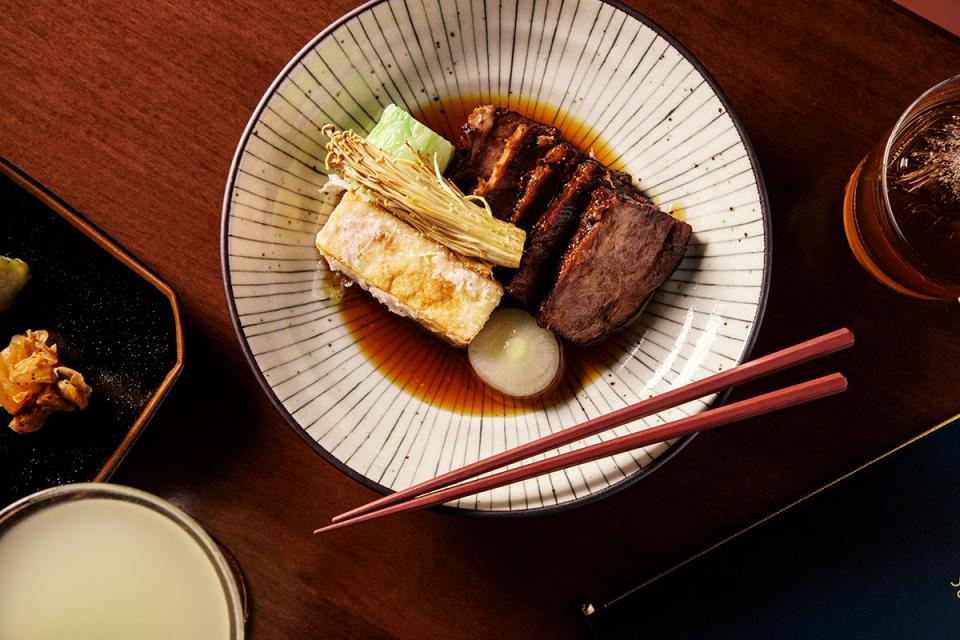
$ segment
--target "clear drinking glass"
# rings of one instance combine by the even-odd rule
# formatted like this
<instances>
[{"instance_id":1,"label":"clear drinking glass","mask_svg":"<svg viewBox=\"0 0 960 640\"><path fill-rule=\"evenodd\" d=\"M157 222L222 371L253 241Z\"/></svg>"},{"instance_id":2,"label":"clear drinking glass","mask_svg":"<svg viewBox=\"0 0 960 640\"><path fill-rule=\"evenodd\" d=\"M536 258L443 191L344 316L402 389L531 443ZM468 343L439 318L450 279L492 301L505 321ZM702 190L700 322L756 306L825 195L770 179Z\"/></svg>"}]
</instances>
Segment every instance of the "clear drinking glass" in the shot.
<instances>
[{"instance_id":1,"label":"clear drinking glass","mask_svg":"<svg viewBox=\"0 0 960 640\"><path fill-rule=\"evenodd\" d=\"M98 483L83 483L56 487L33 494L0 511L0 637L4 640L41 640L67 638L74 640L131 640L242 640L244 636L244 605L242 580L215 541L191 518L177 508L151 494L123 486Z\"/></svg>"},{"instance_id":2,"label":"clear drinking glass","mask_svg":"<svg viewBox=\"0 0 960 640\"><path fill-rule=\"evenodd\" d=\"M918 98L902 115L885 141L872 150L854 171L847 186L844 202L844 226L849 245L860 264L881 283L902 294L923 299L957 299L960 295L960 76L956 76L933 87Z\"/></svg>"}]
</instances>

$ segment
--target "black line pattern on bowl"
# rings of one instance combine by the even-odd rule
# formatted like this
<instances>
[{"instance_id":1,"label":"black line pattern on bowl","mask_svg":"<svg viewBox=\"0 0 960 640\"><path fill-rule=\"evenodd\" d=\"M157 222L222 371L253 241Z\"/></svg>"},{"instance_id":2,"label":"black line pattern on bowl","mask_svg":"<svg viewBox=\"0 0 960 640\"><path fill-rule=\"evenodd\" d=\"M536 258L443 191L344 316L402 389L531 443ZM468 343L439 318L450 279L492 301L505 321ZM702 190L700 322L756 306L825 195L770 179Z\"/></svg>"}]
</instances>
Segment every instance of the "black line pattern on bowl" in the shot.
<instances>
[{"instance_id":1,"label":"black line pattern on bowl","mask_svg":"<svg viewBox=\"0 0 960 640\"><path fill-rule=\"evenodd\" d=\"M307 64L308 58L319 58L331 74L331 78L320 78L312 73L309 74L318 82L336 82L336 65L331 65L331 61L325 58L319 49L331 37L336 41L339 52L348 62L348 66L355 71L359 68L358 61L352 59L343 46L345 39L340 43L340 35L347 35L356 45L355 49L362 57L367 66L372 66L370 72L372 76L379 78L389 78L395 91L391 92L384 81L380 79L382 92L372 91L369 83L364 82L364 88L377 103L382 105L381 96L386 96L390 100L410 108L409 98L414 104L441 109L444 105L444 100L449 98L451 89L447 83L447 79L444 75L444 82L448 93L434 93L430 96L425 86L419 97L414 91L414 86L404 71L403 66L398 63L395 52L391 49L386 48L393 60L392 67L389 59L385 63L379 52L380 47L372 46L380 66L371 65L374 57L368 56L357 35L357 26L363 33L363 37L369 40L379 37L385 43L387 39L381 19L391 18L395 28L400 29L401 20L397 19L398 11L406 12L400 15L408 18L412 21L409 2L392 0L388 2L373 3L361 8L339 23L331 27L326 33L326 37L318 37L312 44L317 50L311 51L305 50L291 64L275 86L275 93L295 110L299 117L309 121L313 116L299 107L294 106L295 102L288 96L284 94L285 86L290 91L290 86L299 91L304 97L308 97L308 93L304 91L302 87L293 80L293 76L299 67ZM731 304L732 313L724 312L722 316L724 323L736 324L741 335L726 334L716 331L717 339L740 340L740 353L734 358L717 354L724 361L720 366L731 366L737 359L742 358L745 352L749 349L762 308L762 303L765 296L767 278L765 274L768 254L766 241L764 236L755 234L739 238L731 238L726 242L741 244L745 241L760 239L759 247L753 250L741 251L729 251L715 254L711 249L719 247L719 243L712 242L706 245L695 243L680 269L685 271L686 277L677 279L671 281L671 287L666 287L656 295L650 309L644 316L655 321L683 327L683 322L674 317L676 312L685 312L690 309L689 302L692 298L701 301L715 301L719 303L728 303L732 301L712 296L698 295L694 296L690 293L692 284L691 275L701 271L697 262L706 263L702 271L712 271L718 273L726 273L731 270L713 266L714 263L724 263L733 258L744 260L750 259L748 266L740 269L743 273L757 272L760 276L759 284L743 285L736 288L757 290L757 295L752 305L747 303L737 302ZM657 106L669 103L672 107L667 114L660 117L653 126L640 131L640 137L629 146L621 151L621 155L631 154L630 157L635 161L645 152L659 144L669 141L669 132L665 132L646 146L638 150L637 145L643 142L652 130L668 121L672 116L692 95L696 94L699 87L707 86L711 89L716 89L715 85L703 71L702 67L681 50L677 50L677 46L669 37L661 33L654 27L644 20L632 20L638 16L621 7L588 1L577 3L573 11L582 18L581 6L593 5L596 9L596 13L592 16L591 31L584 43L588 43L593 33L593 29L601 19L601 11L611 11L606 21L607 30L615 15L622 15L622 20L612 42L602 62L607 64L607 56L616 49L616 43L620 42L622 37L632 35L630 42L632 46L641 34L650 36L639 62L632 67L627 80L633 79L637 71L652 52L657 58L642 73L634 88L641 86L655 69L661 60L668 59L667 64L673 64L664 76L669 78L676 68L682 69L686 66L684 78L688 78L692 75L700 77L700 82L694 85L692 89L677 95L675 90L664 91ZM704 211L704 205L719 201L726 205L733 198L740 197L735 206L737 210L748 209L753 214L752 218L744 221L739 213L736 223L732 225L726 224L726 220L721 220L720 226L715 226L708 230L721 229L727 229L733 226L760 225L762 229L766 229L766 219L765 196L762 192L762 187L758 180L750 180L749 183L718 194L712 193L710 198L702 201L696 202L694 207L690 207L691 213L688 219L693 220L697 218L709 219L718 215L724 215L723 208L718 207L716 211ZM740 138L740 131L737 121L730 115L725 101L722 96L711 95L694 109L686 115L686 119L693 117L709 106L718 106L717 115L713 115L703 128L693 132L676 145L680 147L696 138L704 129L719 122L728 125L711 135L708 140L700 142L698 146L685 151L683 156L672 159L670 163L658 168L657 171L662 172L680 162L688 160L691 156L695 156L697 150L717 140L723 140L725 136L732 134ZM683 194L686 196L695 195L709 189L716 191L716 187L727 183L741 175L753 177L756 171L755 162L747 144L744 140L736 140L719 151L715 155L724 159L723 164L713 170L726 168L734 165L739 162L745 162L746 169L737 174L725 176L712 185L699 185L697 190ZM510 98L509 93L514 86L513 70L520 69L519 87L521 92L528 79L528 68L532 69L532 73L539 76L538 94L542 93L544 86L544 80L551 69L554 76L560 71L560 64L542 64L535 59L532 67L529 65L534 37L527 39L524 61L522 65L517 65L515 58L517 54L516 37L513 37L513 45L510 49L511 57L507 66L511 71L511 75L507 84L508 102ZM484 442L483 437L487 432L494 438L498 437L493 427L494 421L480 419L479 425L472 424L466 425L467 433L466 438L470 440L471 446L475 446L477 452L488 453L494 448L516 444L516 442L502 442L506 435L501 434L501 442ZM681 172L673 174L647 186L643 181L644 176L640 176L641 180L641 187L648 188L655 191L659 189L659 194L668 194L675 190L682 188L685 184L694 183L701 177L689 178L690 174L700 168L696 163ZM623 113L626 105L630 104L631 91L628 84L623 84L620 89L600 112L601 117L605 117L605 121L608 126L615 122ZM454 3L424 2L419 3L420 10L425 14L431 11L441 16L441 22L444 26L444 38L438 42L446 42L446 51L453 59L455 47L451 44L449 35L446 30L448 24L452 24L452 20L448 22L447 18ZM440 445L440 452L435 464L434 471L442 471L447 465L453 465L464 424L465 420L461 417L456 421L457 436L454 440L454 445L448 447L448 438L444 437ZM388 432L380 448L372 459L371 465L376 465L378 459L385 448L394 448L390 460L395 460L399 451L405 445L407 449L413 447L425 422L421 419L419 429L408 438L402 438L398 443L390 440L394 436L396 425ZM555 15L564 12L564 8L558 2L521 2L519 6L529 8L530 24L534 24L536 16L539 14L544 24ZM252 139L247 137L238 150L237 162L238 166L237 177L247 176L259 180L276 188L289 191L286 186L265 179L243 168L243 152L252 152L250 146ZM378 485L390 484L391 477L387 477L390 471L395 483L398 477L405 472L403 462L394 470L389 462L377 469L369 465L363 475L379 475ZM460 36L461 64L470 67L470 57L465 55L467 48L467 38L462 32L463 22L461 18L461 10L456 12L457 24L460 30L456 35ZM626 477L615 478L612 480L606 476L610 469L605 470L598 465L593 473L598 472L603 478L602 487L594 490L598 493L603 493L605 488L615 485L625 484ZM595 411L600 407L598 398L588 398L582 401L576 395L578 407L570 407L572 411L581 413L581 417L586 417L590 404ZM245 202L231 198L229 193L225 207L225 231L228 235L228 239L233 240L229 233L232 222L229 213L233 206L250 206ZM225 270L229 273L237 259L241 259L245 254L241 252L234 252L232 244L228 242L225 246ZM584 495L577 495L576 483L567 475L565 479L566 487L559 487L560 493L566 492L576 499L582 499ZM527 430L525 435L515 434L519 437L530 437L531 432L531 424L526 420L533 419L539 434L542 434L540 421L525 415L523 428L518 427L518 431L522 429ZM584 73L592 68L593 60L583 66L583 57L586 44L580 48L580 54L576 57L575 70L583 69ZM483 44L483 50L490 51L492 44L490 40L490 22L483 21L484 40ZM490 16L490 10L499 12L496 20L500 20L499 11L509 12L510 7L504 8L498 2L496 8L484 1L483 6L486 15ZM275 255L269 256L264 255L259 257L268 264L274 260L281 268L288 259ZM340 438L329 454L321 450L329 458L336 455L336 451L343 442L353 434L352 429ZM345 92L348 97L359 105L364 96L359 97L347 87L340 84L340 90ZM656 355L649 353L644 349L637 349L637 355L647 359L653 364L658 361ZM499 54L486 56L488 64L496 63L497 68L503 69L503 62ZM299 304L272 309L269 311L284 311L290 309L299 309L310 305L313 301L309 301ZM285 343L274 350L279 350L308 341L316 337L312 335L307 336L290 344ZM554 480L564 480L564 478L557 478L552 476L547 481L549 485L548 494L557 494L559 488L554 484ZM678 358L676 366L673 365L667 369L672 375L681 375L676 367L681 366L686 362L683 358ZM536 486L538 495L542 498L545 487L539 482L528 481L527 487ZM625 473L623 468L615 465L622 476L643 475L640 471L635 469L629 470ZM645 335L646 342L661 350L669 350L661 344L657 344L651 335ZM414 462L415 468L411 473L417 473L422 465L430 466L422 457ZM436 427L438 414L434 413L429 427L428 438ZM514 508L513 492L509 491L506 497L506 507ZM405 95L394 78L403 80L411 94ZM463 446L460 459L457 464L467 461L467 446ZM272 110L271 106L265 100L264 107L259 113L268 115ZM311 326L309 321L305 321L290 326L294 329ZM375 385L366 391L366 395L355 402L359 402L380 387ZM727 158L723 155L735 150L741 153L735 158ZM244 330L264 324L260 323L246 323L242 325ZM564 94L556 108L558 113L568 97ZM478 498L472 506L476 508L488 507ZM549 50L552 56L556 38L551 36ZM587 479L583 469L579 469L581 477L580 484L586 483ZM519 11L514 11L512 22L516 25L519 21ZM597 77L602 74L594 73L589 86L592 90ZM540 51L544 45L544 38L540 38L537 44L537 50ZM646 115L649 120L658 110L653 107ZM473 46L476 56L480 56L482 50L480 46ZM248 334L246 339L252 339L267 334ZM694 287L704 287L719 286L699 283L695 283ZM686 121L680 120L671 124L672 127L678 127ZM414 65L414 70L418 79L422 80L419 69ZM488 97L492 92L492 85L488 83L486 87ZM687 331L700 332L695 323ZM259 312L244 313L244 317L252 315L264 315ZM438 91L438 85L435 80L431 88L434 92ZM420 52L425 54L422 42L417 42ZM570 98L572 104L576 104L576 91ZM306 311L296 315L303 316L309 315L315 311ZM406 55L411 56L410 46L405 45ZM255 129L260 125L251 120L251 129ZM634 123L634 131L639 130L642 123ZM228 299L232 296L234 292L229 287L228 281ZM242 266L237 262L238 269L252 266L245 263ZM633 465L640 467L640 462L633 458ZM584 77L581 77L577 87L583 86ZM678 184L677 179L688 178L684 183ZM499 33L495 35L497 44L502 37ZM435 52L436 61L440 63L440 54ZM312 233L303 232L308 236L312 245ZM459 76L455 73L458 88L460 87ZM317 401L318 397L314 396L307 403ZM644 363L645 368L652 371L650 364ZM305 259L298 257L295 261L303 263ZM524 507L530 507L528 501L524 499ZM614 111L609 111L614 104L618 104ZM477 69L480 69L480 61L476 59ZM309 211L294 204L298 210ZM461 9L465 6L460 3L455 6ZM475 28L472 36L475 40L477 35ZM561 53L559 60L563 60L565 51ZM261 237L261 244L274 244L270 242L264 242ZM670 101L680 98L676 105ZM230 188L237 183L231 179ZM598 106L594 103L591 108L591 112ZM299 193L299 197L310 197L305 194ZM649 176L657 176L658 172L652 172ZM755 267L753 260L754 256L758 259ZM280 140L286 140L283 136L277 134ZM310 269L296 269L302 272L306 272ZM538 11L538 6L544 9L542 13ZM573 85L573 75L568 84ZM256 261L257 256L247 256ZM283 402L277 402L278 406L282 408ZM474 9L474 4L470 4L470 11ZM355 356L363 361L363 355ZM296 418L292 417L293 424L297 423ZM653 192L655 202L658 194ZM430 33L432 38L434 33L431 27ZM743 312L736 311L743 306ZM235 301L231 300L231 305L236 305ZM449 426L446 436L450 436ZM479 88L482 95L482 82ZM669 339L670 335L662 334L667 336L664 340ZM442 464L445 460L449 461L446 465ZM323 114L330 115L325 109ZM376 32L370 27L376 26ZM248 241L255 242L253 237ZM482 433L471 433L479 430ZM253 350L247 346L248 352ZM329 355L336 356L339 352ZM287 268L279 271L286 272ZM570 22L572 31L574 26ZM735 214L731 211L731 218ZM357 476L356 471L351 474ZM443 12L445 7L448 13ZM288 84L285 79L291 80ZM276 319L272 322L281 322ZM606 33L601 39L606 38ZM661 201L662 205L668 204ZM752 312L747 308L752 307ZM336 123L336 119L330 118ZM534 508L540 508L538 504Z\"/></svg>"}]
</instances>

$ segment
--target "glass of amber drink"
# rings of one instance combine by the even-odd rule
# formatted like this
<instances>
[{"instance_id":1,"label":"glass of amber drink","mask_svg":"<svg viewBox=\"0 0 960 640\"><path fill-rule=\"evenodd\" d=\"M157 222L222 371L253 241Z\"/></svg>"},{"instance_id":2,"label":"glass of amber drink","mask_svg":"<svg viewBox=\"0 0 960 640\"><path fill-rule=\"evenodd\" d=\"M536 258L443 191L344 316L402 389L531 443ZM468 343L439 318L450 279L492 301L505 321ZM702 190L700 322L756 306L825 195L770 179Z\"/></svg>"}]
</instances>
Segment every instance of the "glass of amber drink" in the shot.
<instances>
[{"instance_id":1,"label":"glass of amber drink","mask_svg":"<svg viewBox=\"0 0 960 640\"><path fill-rule=\"evenodd\" d=\"M960 76L956 76L933 87L918 98L902 115L885 141L872 150L854 171L847 186L844 202L844 225L847 239L856 258L867 271L887 287L902 294L922 299L943 300L960 298Z\"/></svg>"}]
</instances>

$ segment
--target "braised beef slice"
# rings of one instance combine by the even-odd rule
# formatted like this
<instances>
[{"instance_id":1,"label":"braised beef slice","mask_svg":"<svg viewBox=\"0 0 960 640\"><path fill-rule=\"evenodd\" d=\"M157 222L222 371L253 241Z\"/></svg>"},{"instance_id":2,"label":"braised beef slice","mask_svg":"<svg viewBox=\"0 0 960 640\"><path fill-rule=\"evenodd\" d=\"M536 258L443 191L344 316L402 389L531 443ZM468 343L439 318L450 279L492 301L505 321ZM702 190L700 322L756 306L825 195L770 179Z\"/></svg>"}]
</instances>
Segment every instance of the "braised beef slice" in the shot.
<instances>
[{"instance_id":1,"label":"braised beef slice","mask_svg":"<svg viewBox=\"0 0 960 640\"><path fill-rule=\"evenodd\" d=\"M602 187L596 189L562 258L554 286L542 304L538 316L539 323L578 345L593 343L624 327L636 316L651 293L670 276L682 258L692 230L690 226L669 216L652 205Z\"/></svg>"},{"instance_id":2,"label":"braised beef slice","mask_svg":"<svg viewBox=\"0 0 960 640\"><path fill-rule=\"evenodd\" d=\"M507 140L519 124L527 119L514 112L496 108L491 105L477 106L468 116L455 143L455 154L447 175L464 193L472 192L480 180L485 180L491 173Z\"/></svg>"},{"instance_id":3,"label":"braised beef slice","mask_svg":"<svg viewBox=\"0 0 960 640\"><path fill-rule=\"evenodd\" d=\"M538 124L511 110L486 105L477 107L470 113L455 143L455 156L446 175L465 193L472 193L480 184L491 176L507 142L521 123L532 128L532 131L547 131L551 129Z\"/></svg>"},{"instance_id":4,"label":"braised beef slice","mask_svg":"<svg viewBox=\"0 0 960 640\"><path fill-rule=\"evenodd\" d=\"M473 193L484 196L495 216L500 219L509 220L516 204L521 195L521 181L537 164L558 141L559 133L556 129L543 126L530 121L519 124L504 145L501 154L488 178L480 181Z\"/></svg>"},{"instance_id":5,"label":"braised beef slice","mask_svg":"<svg viewBox=\"0 0 960 640\"><path fill-rule=\"evenodd\" d=\"M633 184L633 179L631 175L625 172L612 170L608 170L608 177L607 184L612 185L612 191L622 197L641 203L648 203L646 199L637 189Z\"/></svg>"},{"instance_id":6,"label":"braised beef slice","mask_svg":"<svg viewBox=\"0 0 960 640\"><path fill-rule=\"evenodd\" d=\"M561 141L549 150L521 180L519 197L514 205L509 222L527 231L545 211L552 197L556 195L579 161L585 158L584 154L568 143Z\"/></svg>"},{"instance_id":7,"label":"braised beef slice","mask_svg":"<svg viewBox=\"0 0 960 640\"><path fill-rule=\"evenodd\" d=\"M560 259L580 219L582 212L590 199L591 192L600 184L606 173L604 168L592 159L579 164L560 192L551 199L546 209L530 230L519 267L507 284L506 291L534 314L540 301L553 281Z\"/></svg>"}]
</instances>

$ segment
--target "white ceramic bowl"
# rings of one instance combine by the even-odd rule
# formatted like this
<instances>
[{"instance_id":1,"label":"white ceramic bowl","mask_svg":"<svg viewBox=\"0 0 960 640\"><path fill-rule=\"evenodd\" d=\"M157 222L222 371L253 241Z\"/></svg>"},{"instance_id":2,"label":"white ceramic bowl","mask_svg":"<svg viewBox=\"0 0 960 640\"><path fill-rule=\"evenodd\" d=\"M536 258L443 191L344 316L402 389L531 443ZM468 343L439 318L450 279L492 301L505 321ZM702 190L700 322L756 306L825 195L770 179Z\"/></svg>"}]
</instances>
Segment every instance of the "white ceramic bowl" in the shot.
<instances>
[{"instance_id":1,"label":"white ceramic bowl","mask_svg":"<svg viewBox=\"0 0 960 640\"><path fill-rule=\"evenodd\" d=\"M703 67L667 33L629 8L598 0L573 2L518 0L377 0L341 18L313 39L284 69L263 97L241 138L226 187L223 214L223 266L226 292L240 341L258 378L280 412L314 449L349 475L380 491L394 490L734 365L748 354L758 329L767 291L770 247L767 202L755 155L725 97ZM458 353L416 351L416 332L353 299L335 302L313 238L332 206L323 193L324 123L366 132L391 101L446 128L460 126L464 107L491 102L514 107L522 105L540 121L559 124L564 131L632 174L646 195L662 207L672 207L695 231L681 266L657 292L636 324L585 355L571 357L576 375L558 397L540 403L518 404L486 396L478 389L448 394L461 372ZM526 513L583 503L629 484L659 466L681 447L683 441L656 445L457 501L452 506L471 511ZM710 396L588 440L594 442L701 411L717 400Z\"/></svg>"}]
</instances>

